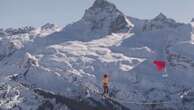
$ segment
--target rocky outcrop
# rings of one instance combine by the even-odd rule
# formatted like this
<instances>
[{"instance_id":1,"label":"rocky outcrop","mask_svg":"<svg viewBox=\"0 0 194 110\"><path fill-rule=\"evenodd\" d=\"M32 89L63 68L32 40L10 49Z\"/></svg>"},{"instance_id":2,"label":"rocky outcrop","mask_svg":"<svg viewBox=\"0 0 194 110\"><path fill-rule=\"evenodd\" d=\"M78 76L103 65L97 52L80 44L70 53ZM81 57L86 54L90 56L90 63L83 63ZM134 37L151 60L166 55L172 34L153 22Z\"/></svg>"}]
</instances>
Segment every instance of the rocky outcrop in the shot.
<instances>
[{"instance_id":1,"label":"rocky outcrop","mask_svg":"<svg viewBox=\"0 0 194 110\"><path fill-rule=\"evenodd\" d=\"M151 20L147 20L149 21L145 22L145 24L143 28L143 31L150 31L163 29L166 28L164 29L171 28L176 28L182 25L181 23L178 23L174 20L166 17L164 14L161 13L153 19Z\"/></svg>"}]
</instances>

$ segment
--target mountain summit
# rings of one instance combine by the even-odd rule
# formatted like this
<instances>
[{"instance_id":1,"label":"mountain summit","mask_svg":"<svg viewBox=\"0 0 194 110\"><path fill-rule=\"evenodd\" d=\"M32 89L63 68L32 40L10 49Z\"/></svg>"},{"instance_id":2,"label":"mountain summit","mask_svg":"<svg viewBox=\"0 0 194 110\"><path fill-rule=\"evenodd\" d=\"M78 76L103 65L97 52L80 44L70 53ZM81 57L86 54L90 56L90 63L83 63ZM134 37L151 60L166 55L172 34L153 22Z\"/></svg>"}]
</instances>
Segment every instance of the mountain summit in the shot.
<instances>
[{"instance_id":1,"label":"mountain summit","mask_svg":"<svg viewBox=\"0 0 194 110\"><path fill-rule=\"evenodd\" d=\"M183 110L194 110L194 50L194 28L194 23L182 24L178 23L174 20L167 17L161 13L153 19L147 20L143 20L127 16L117 9L115 5L105 0L96 0L92 6L86 10L84 16L78 21L61 28L53 24L48 23L38 28L27 27L16 29L12 28L8 29L0 29L0 110ZM108 84L110 93L108 99L102 95L104 90L102 79L105 73L110 77L110 84ZM157 66L155 67L154 62L159 60L163 62L164 71L158 71Z\"/></svg>"},{"instance_id":2,"label":"mountain summit","mask_svg":"<svg viewBox=\"0 0 194 110\"><path fill-rule=\"evenodd\" d=\"M102 9L106 7L111 7L116 9L116 6L115 5L111 3L106 0L97 0L92 4L94 5L90 8L95 8L93 9L97 8L101 8Z\"/></svg>"},{"instance_id":3,"label":"mountain summit","mask_svg":"<svg viewBox=\"0 0 194 110\"><path fill-rule=\"evenodd\" d=\"M91 7L85 11L85 13L81 20L80 20L77 22L66 27L65 30L67 30L68 35L72 36L72 38L76 38L85 41L86 39L89 40L102 37L103 36L108 35L112 33L127 32L131 31L130 30L133 26L127 18L122 12L117 9L115 5L105 0L96 0L92 6L93 7ZM78 34L73 33L73 35L70 33L68 32L76 31L80 33ZM90 37L93 36L92 38ZM82 38L79 38L80 37Z\"/></svg>"},{"instance_id":4,"label":"mountain summit","mask_svg":"<svg viewBox=\"0 0 194 110\"><path fill-rule=\"evenodd\" d=\"M144 27L143 28L144 31L150 31L163 29L176 28L182 25L182 23L178 23L174 20L170 18L168 18L162 13L161 13L154 18L153 19L146 22L145 23Z\"/></svg>"},{"instance_id":5,"label":"mountain summit","mask_svg":"<svg viewBox=\"0 0 194 110\"><path fill-rule=\"evenodd\" d=\"M154 20L158 21L162 21L167 19L167 17L162 13L161 13L155 17Z\"/></svg>"},{"instance_id":6,"label":"mountain summit","mask_svg":"<svg viewBox=\"0 0 194 110\"><path fill-rule=\"evenodd\" d=\"M123 31L126 32L130 29L130 25L132 26L129 22L125 15L117 9L115 5L105 0L96 0L93 5L93 6L88 9L85 13L83 19L91 23L92 24L92 28L90 29L95 30L103 29L107 30L108 35L109 34L115 32L119 32Z\"/></svg>"}]
</instances>

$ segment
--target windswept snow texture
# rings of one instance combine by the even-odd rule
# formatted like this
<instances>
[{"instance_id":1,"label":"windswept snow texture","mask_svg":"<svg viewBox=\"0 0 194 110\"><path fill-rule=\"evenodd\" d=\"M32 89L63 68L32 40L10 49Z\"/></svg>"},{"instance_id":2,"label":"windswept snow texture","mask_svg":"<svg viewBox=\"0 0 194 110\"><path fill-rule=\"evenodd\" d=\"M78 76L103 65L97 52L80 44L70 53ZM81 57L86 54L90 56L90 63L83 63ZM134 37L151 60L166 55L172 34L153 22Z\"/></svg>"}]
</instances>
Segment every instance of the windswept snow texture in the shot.
<instances>
[{"instance_id":1,"label":"windswept snow texture","mask_svg":"<svg viewBox=\"0 0 194 110\"><path fill-rule=\"evenodd\" d=\"M125 15L117 9L115 5L105 0L96 0L92 6L86 10L84 16L78 21L65 27L61 27L48 23L39 28L27 27L16 29L11 28L7 29L0 29L0 109L5 110L79 110L109 110L193 110L194 108L194 42L194 22L186 24L182 23L178 23L174 20L167 17L162 13L150 20L143 20ZM110 93L111 99L104 99L101 95L103 91L102 87L101 78L105 72L110 76ZM166 71L162 73L158 72L153 63L155 59L167 61L167 66Z\"/></svg>"}]
</instances>

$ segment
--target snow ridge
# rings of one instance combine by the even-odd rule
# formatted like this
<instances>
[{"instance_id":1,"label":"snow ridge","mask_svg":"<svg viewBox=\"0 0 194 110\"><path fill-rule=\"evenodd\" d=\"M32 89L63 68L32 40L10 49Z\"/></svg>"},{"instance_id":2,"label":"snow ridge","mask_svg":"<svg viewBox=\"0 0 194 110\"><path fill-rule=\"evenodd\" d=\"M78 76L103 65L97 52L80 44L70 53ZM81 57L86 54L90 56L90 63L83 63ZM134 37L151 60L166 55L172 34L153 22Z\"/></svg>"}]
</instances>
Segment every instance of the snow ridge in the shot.
<instances>
[{"instance_id":1,"label":"snow ridge","mask_svg":"<svg viewBox=\"0 0 194 110\"><path fill-rule=\"evenodd\" d=\"M194 26L192 22L188 24L179 23L174 20L167 17L161 13L153 19L149 20L143 20L127 16L117 9L115 5L106 0L96 0L92 6L86 10L84 16L78 21L65 27L59 27L53 24L48 23L38 28L29 28L29 27L17 29L0 29L0 109L7 110L37 110L41 109L66 110L71 110L74 106L67 101L77 105L84 103L85 107L91 107L96 104L100 106L105 105L111 109L132 110L149 110L153 109L168 110L168 109L175 110L185 109L190 110L194 110L194 91L193 87L194 79L194 52L190 50L194 49L193 41L194 37L193 30ZM111 78L110 87L110 95L113 99L107 100L100 96L103 91L101 80L104 73L108 74ZM165 74L168 74L168 77L163 78L163 73L158 72L152 62L157 59L164 60L168 63Z\"/></svg>"}]
</instances>

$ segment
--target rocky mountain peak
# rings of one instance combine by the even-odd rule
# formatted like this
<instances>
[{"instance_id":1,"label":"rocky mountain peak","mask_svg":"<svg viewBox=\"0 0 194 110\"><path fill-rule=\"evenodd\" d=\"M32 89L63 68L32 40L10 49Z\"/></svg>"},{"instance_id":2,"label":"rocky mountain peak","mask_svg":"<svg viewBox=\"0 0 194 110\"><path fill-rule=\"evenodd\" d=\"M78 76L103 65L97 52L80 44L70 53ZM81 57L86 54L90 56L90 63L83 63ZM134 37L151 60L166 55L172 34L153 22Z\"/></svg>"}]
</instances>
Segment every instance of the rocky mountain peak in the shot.
<instances>
[{"instance_id":1,"label":"rocky mountain peak","mask_svg":"<svg viewBox=\"0 0 194 110\"><path fill-rule=\"evenodd\" d=\"M96 0L92 6L88 9L86 10L84 15L82 19L83 20L87 22L91 25L91 31L99 31L103 30L105 33L103 34L109 34L115 32L119 32L124 30L128 31L130 26L128 25L131 23L128 23L127 19L123 13L117 9L115 5L111 3L106 0Z\"/></svg>"},{"instance_id":2,"label":"rocky mountain peak","mask_svg":"<svg viewBox=\"0 0 194 110\"><path fill-rule=\"evenodd\" d=\"M47 23L45 25L41 26L42 31L43 30L47 30L55 28L57 26L55 24Z\"/></svg>"},{"instance_id":3,"label":"rocky mountain peak","mask_svg":"<svg viewBox=\"0 0 194 110\"><path fill-rule=\"evenodd\" d=\"M155 17L154 20L161 21L166 20L164 19L169 19L162 13L161 13Z\"/></svg>"},{"instance_id":4,"label":"rocky mountain peak","mask_svg":"<svg viewBox=\"0 0 194 110\"><path fill-rule=\"evenodd\" d=\"M178 23L173 19L167 17L162 13L161 13L153 19L149 20L146 22L145 23L144 28L143 26L143 31L150 31L164 29L169 28L173 28L171 29L176 28L182 25L182 23Z\"/></svg>"},{"instance_id":5,"label":"rocky mountain peak","mask_svg":"<svg viewBox=\"0 0 194 110\"><path fill-rule=\"evenodd\" d=\"M4 31L10 35L12 35L23 34L28 33L35 29L34 27L30 26L24 26L26 27L14 28L9 28Z\"/></svg>"},{"instance_id":6,"label":"rocky mountain peak","mask_svg":"<svg viewBox=\"0 0 194 110\"><path fill-rule=\"evenodd\" d=\"M96 0L91 8L93 9L98 8L99 8L103 9L107 7L112 8L116 8L116 6L115 5L111 3L106 0Z\"/></svg>"},{"instance_id":7,"label":"rocky mountain peak","mask_svg":"<svg viewBox=\"0 0 194 110\"><path fill-rule=\"evenodd\" d=\"M86 10L83 18L86 20L94 20L95 18L101 20L106 18L110 16L111 14L111 17L115 17L119 15L123 15L116 7L115 5L105 0L96 0L90 8Z\"/></svg>"}]
</instances>

